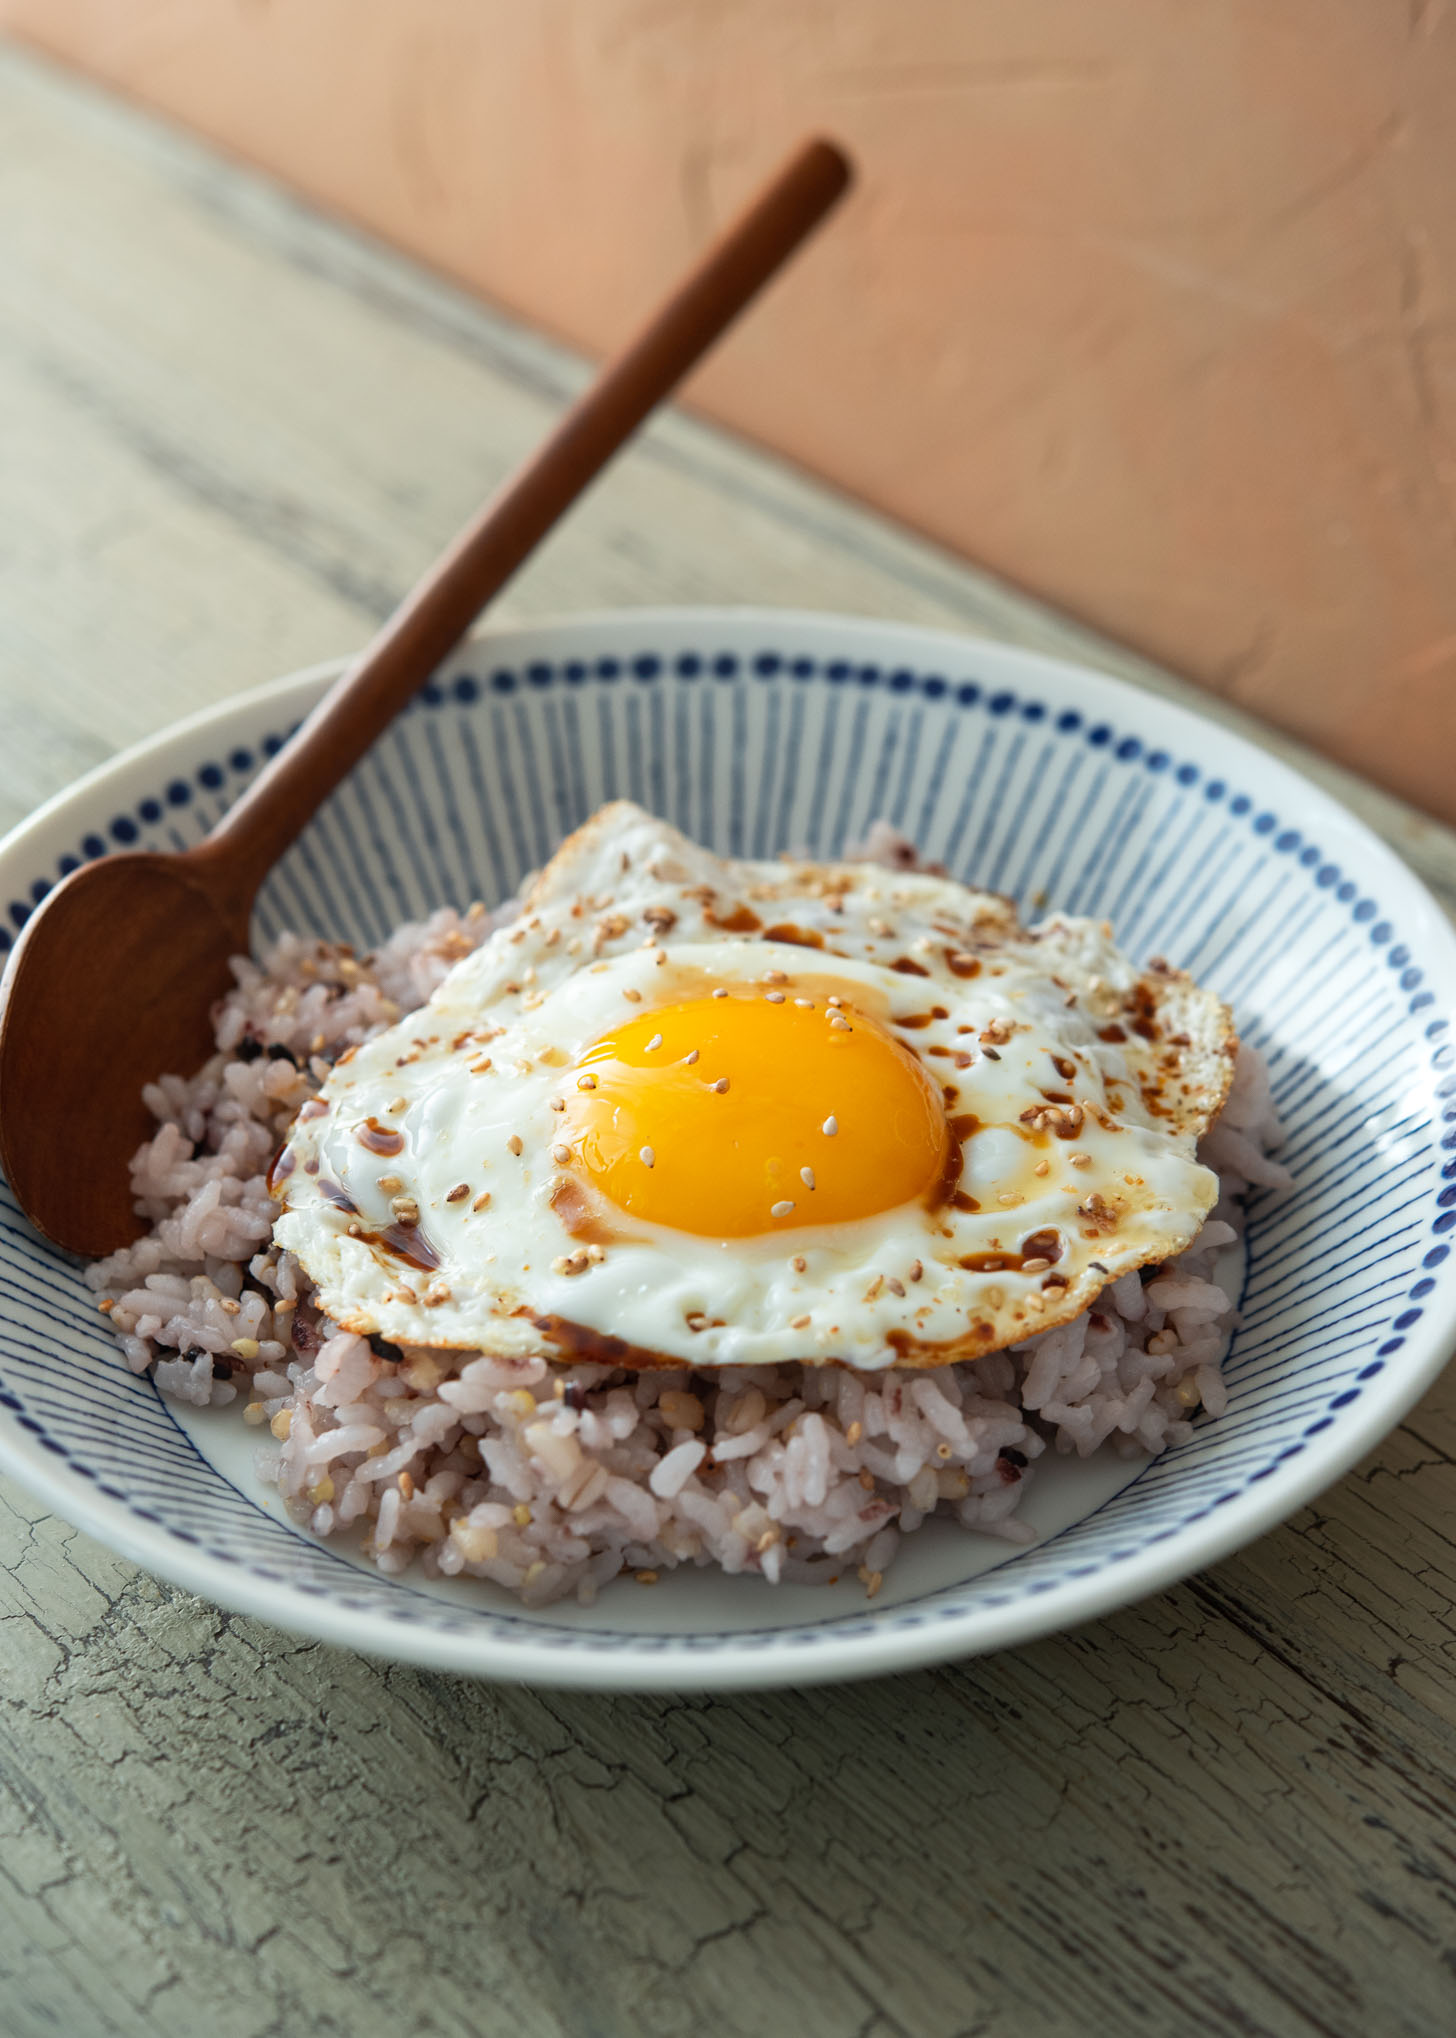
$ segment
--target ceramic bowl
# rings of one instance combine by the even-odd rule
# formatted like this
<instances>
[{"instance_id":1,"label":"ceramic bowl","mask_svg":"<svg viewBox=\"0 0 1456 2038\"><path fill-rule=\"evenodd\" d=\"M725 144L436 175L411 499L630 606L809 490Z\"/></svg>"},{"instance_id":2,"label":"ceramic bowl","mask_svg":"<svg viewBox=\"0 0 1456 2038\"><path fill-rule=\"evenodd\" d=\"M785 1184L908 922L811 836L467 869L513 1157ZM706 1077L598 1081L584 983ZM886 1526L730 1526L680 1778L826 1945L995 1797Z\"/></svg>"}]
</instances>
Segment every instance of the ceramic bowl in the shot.
<instances>
[{"instance_id":1,"label":"ceramic bowl","mask_svg":"<svg viewBox=\"0 0 1456 2038\"><path fill-rule=\"evenodd\" d=\"M678 1570L650 1592L622 1583L595 1604L529 1611L483 1584L378 1576L346 1547L311 1540L252 1473L252 1437L232 1411L181 1410L123 1367L75 1265L32 1233L7 1197L0 1204L0 1463L60 1513L148 1569L212 1600L337 1644L470 1674L612 1688L718 1688L867 1675L1006 1646L1081 1621L1174 1582L1269 1529L1345 1471L1398 1421L1442 1366L1456 1333L1456 1043L1449 1032L1456 978L1452 929L1418 882L1359 822L1291 771L1215 725L1095 673L977 641L912 628L747 610L630 613L479 636L442 669L285 857L258 902L258 940L289 926L366 945L441 902L502 898L601 800L629 795L722 852L833 851L884 815L960 876L1012 895L1033 918L1047 907L1108 917L1133 955L1164 954L1221 993L1270 1062L1296 1189L1253 1198L1228 1412L1155 1461L1043 1459L1025 1506L1039 1540L1020 1549L935 1522L907 1542L879 1597L868 1603L855 1580L815 1590ZM323 668L280 681L177 726L84 778L0 844L1 946L64 871L119 847L185 847L211 826L333 676Z\"/></svg>"}]
</instances>

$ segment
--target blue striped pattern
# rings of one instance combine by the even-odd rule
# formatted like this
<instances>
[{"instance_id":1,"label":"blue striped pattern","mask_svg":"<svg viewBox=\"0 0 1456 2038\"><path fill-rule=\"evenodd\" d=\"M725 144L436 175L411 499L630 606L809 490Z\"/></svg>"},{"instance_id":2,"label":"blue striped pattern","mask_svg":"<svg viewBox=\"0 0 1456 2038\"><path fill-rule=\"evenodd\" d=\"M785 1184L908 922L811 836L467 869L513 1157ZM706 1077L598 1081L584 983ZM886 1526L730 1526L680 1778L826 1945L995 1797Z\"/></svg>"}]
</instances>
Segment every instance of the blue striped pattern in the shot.
<instances>
[{"instance_id":1,"label":"blue striped pattern","mask_svg":"<svg viewBox=\"0 0 1456 2038\"><path fill-rule=\"evenodd\" d=\"M1450 1318L1449 1232L1456 1226L1456 1050L1448 1036L1449 991L1432 986L1431 928L1415 931L1363 871L1360 833L1341 817L1339 856L1260 800L1257 755L1215 732L1195 756L1147 740L1160 712L1108 681L1030 664L1031 684L1003 684L1016 659L965 644L957 669L866 662L854 630L826 657L823 625L752 643L728 625L695 644L678 628L614 625L545 634L541 653L497 664L487 648L460 655L422 693L274 872L258 904L259 939L291 926L369 944L442 902L506 897L601 800L627 794L731 854L833 853L885 814L958 875L1012 894L1030 916L1053 907L1111 917L1126 948L1187 966L1231 1001L1270 1063L1299 1190L1253 1203L1244 1315L1227 1368L1234 1406L1076 1527L961 1587L816 1623L651 1638L437 1599L318 1546L218 1479L146 1380L126 1375L73 1267L44 1247L0 1196L0 1407L8 1424L122 1509L292 1594L328 1597L364 1616L572 1651L813 1648L819 1639L957 1621L1100 1574L1150 1544L1186 1538L1327 1436L1425 1324ZM0 949L64 870L113 846L182 846L199 838L288 731L284 726L193 763L72 844L50 869L9 871Z\"/></svg>"}]
</instances>

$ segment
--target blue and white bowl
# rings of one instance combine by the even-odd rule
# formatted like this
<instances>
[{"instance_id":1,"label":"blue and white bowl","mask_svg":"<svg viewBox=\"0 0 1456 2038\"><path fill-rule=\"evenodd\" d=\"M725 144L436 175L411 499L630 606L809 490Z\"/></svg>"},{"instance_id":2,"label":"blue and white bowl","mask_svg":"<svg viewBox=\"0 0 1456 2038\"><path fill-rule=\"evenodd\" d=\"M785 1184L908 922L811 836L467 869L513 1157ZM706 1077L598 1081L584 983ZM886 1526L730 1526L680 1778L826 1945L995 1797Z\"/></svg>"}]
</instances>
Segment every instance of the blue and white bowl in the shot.
<instances>
[{"instance_id":1,"label":"blue and white bowl","mask_svg":"<svg viewBox=\"0 0 1456 2038\"><path fill-rule=\"evenodd\" d=\"M614 1588L592 1608L525 1609L482 1584L386 1578L298 1529L252 1472L249 1436L230 1411L180 1411L122 1365L76 1266L33 1233L0 1195L0 1463L60 1513L147 1568L203 1596L335 1643L467 1673L614 1688L724 1687L866 1675L1022 1642L1162 1588L1264 1532L1338 1477L1395 1424L1440 1370L1456 1337L1456 1037L1456 944L1445 918L1405 867L1347 812L1280 764L1210 723L1090 671L939 632L750 610L645 612L481 636L450 661L315 821L265 886L256 921L260 940L290 926L367 945L440 903L504 897L600 801L626 794L728 854L832 853L883 814L958 875L1013 895L1033 918L1046 908L1108 916L1132 954L1162 953L1222 994L1269 1061L1297 1189L1252 1201L1241 1321L1226 1365L1231 1408L1155 1462L1042 1460L1025 1509L1041 1539L1021 1549L936 1523L909 1540L880 1598L679 1570L652 1592ZM334 676L332 667L289 678L195 718L89 775L0 844L0 948L62 873L115 847L186 847L208 829Z\"/></svg>"}]
</instances>

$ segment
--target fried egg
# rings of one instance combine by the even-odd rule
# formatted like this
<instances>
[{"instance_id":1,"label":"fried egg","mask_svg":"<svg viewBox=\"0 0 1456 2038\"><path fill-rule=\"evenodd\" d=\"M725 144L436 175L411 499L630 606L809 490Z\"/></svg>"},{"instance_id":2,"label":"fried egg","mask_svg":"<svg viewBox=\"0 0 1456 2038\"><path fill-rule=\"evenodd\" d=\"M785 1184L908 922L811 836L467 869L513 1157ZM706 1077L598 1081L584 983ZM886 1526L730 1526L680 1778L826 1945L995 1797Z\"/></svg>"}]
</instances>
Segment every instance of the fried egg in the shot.
<instances>
[{"instance_id":1,"label":"fried egg","mask_svg":"<svg viewBox=\"0 0 1456 2038\"><path fill-rule=\"evenodd\" d=\"M274 1170L278 1240L302 1261L326 1313L344 1327L397 1342L648 1367L834 1362L868 1370L965 1360L1012 1344L1079 1313L1119 1274L1179 1252L1196 1234L1218 1191L1194 1147L1228 1092L1236 1040L1224 1006L1161 964L1140 972L1118 953L1106 924L1058 917L1026 930L1008 901L935 875L847 863L725 861L635 806L616 802L571 836L529 888L517 917L454 967L425 1006L344 1056L296 1123Z\"/></svg>"}]
</instances>

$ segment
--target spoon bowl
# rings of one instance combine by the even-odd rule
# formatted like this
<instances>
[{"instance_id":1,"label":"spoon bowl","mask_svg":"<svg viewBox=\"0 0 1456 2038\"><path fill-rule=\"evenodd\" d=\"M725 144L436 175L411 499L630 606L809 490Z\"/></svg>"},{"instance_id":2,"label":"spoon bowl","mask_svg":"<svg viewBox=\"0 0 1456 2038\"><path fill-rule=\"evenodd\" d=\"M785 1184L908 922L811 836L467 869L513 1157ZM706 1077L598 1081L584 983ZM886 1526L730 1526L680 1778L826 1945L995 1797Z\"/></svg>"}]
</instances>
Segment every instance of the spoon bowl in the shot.
<instances>
[{"instance_id":1,"label":"spoon bowl","mask_svg":"<svg viewBox=\"0 0 1456 2038\"><path fill-rule=\"evenodd\" d=\"M76 1252L96 1256L129 1241L138 1233L126 1163L155 1128L141 1098L143 1085L165 1070L192 1071L212 1052L210 1006L230 985L229 958L247 947L248 905L205 851L185 854L135 853L108 857L74 871L30 920L12 955L0 1025L0 1167L31 1220L46 1236Z\"/></svg>"}]
</instances>

